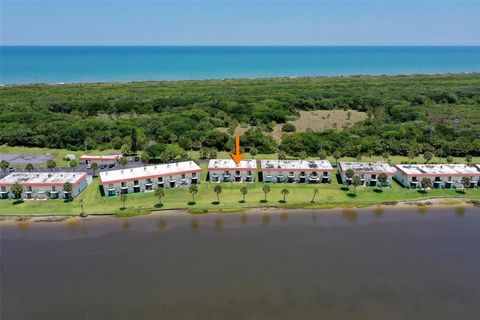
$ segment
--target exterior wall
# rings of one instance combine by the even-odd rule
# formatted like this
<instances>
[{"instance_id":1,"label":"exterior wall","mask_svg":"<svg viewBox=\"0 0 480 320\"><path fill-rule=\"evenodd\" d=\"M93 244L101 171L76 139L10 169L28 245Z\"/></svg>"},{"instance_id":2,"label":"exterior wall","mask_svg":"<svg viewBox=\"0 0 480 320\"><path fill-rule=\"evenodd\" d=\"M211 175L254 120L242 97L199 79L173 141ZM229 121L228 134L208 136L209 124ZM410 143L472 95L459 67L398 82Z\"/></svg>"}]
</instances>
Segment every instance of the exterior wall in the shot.
<instances>
[{"instance_id":1,"label":"exterior wall","mask_svg":"<svg viewBox=\"0 0 480 320\"><path fill-rule=\"evenodd\" d=\"M408 175L399 170L398 169L395 177L402 185L408 188L422 188L420 183L423 178L426 177L430 178L432 182L433 188L463 188L461 181L464 176L471 177L472 182L470 187L474 187L478 186L479 178L478 176L462 175L450 175L452 176L445 175L441 175L437 176L433 175Z\"/></svg>"},{"instance_id":2,"label":"exterior wall","mask_svg":"<svg viewBox=\"0 0 480 320\"><path fill-rule=\"evenodd\" d=\"M63 184L59 186L47 186L37 185L21 184L23 188L22 199L66 199L68 196L64 193ZM93 179L87 175L78 183L73 185L71 197L74 198L80 194L90 183ZM6 186L4 187L0 187L0 199L12 199L15 197L11 191L11 186Z\"/></svg>"},{"instance_id":3,"label":"exterior wall","mask_svg":"<svg viewBox=\"0 0 480 320\"><path fill-rule=\"evenodd\" d=\"M362 180L362 185L365 186L380 186L380 182L378 181L378 177L381 172L373 173L368 173L354 172L355 175L359 175ZM340 170L339 171L342 183L346 185L351 183L351 180L347 178L344 171ZM389 174L387 174L388 179L385 186L391 186L392 180L393 175Z\"/></svg>"},{"instance_id":4,"label":"exterior wall","mask_svg":"<svg viewBox=\"0 0 480 320\"><path fill-rule=\"evenodd\" d=\"M308 170L301 170L277 169L269 170L263 169L263 182L270 183L322 183L320 182L326 183L331 181L331 171L324 171L320 170L316 171Z\"/></svg>"},{"instance_id":5,"label":"exterior wall","mask_svg":"<svg viewBox=\"0 0 480 320\"><path fill-rule=\"evenodd\" d=\"M104 165L116 164L117 162L117 160L81 160L81 163L86 165L94 163L97 163L99 165L106 164Z\"/></svg>"},{"instance_id":6,"label":"exterior wall","mask_svg":"<svg viewBox=\"0 0 480 320\"><path fill-rule=\"evenodd\" d=\"M209 181L213 183L226 182L246 183L250 183L255 182L256 170L250 169L246 170L244 169L240 170L236 168L232 169L222 169L218 170L218 169L214 170L210 169L209 172Z\"/></svg>"},{"instance_id":7,"label":"exterior wall","mask_svg":"<svg viewBox=\"0 0 480 320\"><path fill-rule=\"evenodd\" d=\"M129 180L112 183L107 182L102 184L105 196L114 196L123 193L135 193L152 191L160 187L167 188L171 188L187 186L193 183L200 183L200 172L195 172L193 173L183 174L181 173L168 176L149 178L139 178L135 180ZM134 182L138 181L137 184Z\"/></svg>"}]
</instances>

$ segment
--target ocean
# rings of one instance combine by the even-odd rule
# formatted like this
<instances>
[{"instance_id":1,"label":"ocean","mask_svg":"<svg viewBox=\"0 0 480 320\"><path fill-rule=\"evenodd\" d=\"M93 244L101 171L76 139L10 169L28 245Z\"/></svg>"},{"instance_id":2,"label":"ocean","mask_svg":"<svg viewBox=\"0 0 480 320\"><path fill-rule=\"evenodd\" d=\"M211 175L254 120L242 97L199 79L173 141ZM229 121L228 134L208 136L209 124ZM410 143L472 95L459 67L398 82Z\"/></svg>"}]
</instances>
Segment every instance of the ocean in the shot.
<instances>
[{"instance_id":1,"label":"ocean","mask_svg":"<svg viewBox=\"0 0 480 320\"><path fill-rule=\"evenodd\" d=\"M233 78L276 77L359 75L431 74L443 73L480 72L480 46L309 46L0 46L0 84L98 82L159 80L216 79Z\"/></svg>"}]
</instances>

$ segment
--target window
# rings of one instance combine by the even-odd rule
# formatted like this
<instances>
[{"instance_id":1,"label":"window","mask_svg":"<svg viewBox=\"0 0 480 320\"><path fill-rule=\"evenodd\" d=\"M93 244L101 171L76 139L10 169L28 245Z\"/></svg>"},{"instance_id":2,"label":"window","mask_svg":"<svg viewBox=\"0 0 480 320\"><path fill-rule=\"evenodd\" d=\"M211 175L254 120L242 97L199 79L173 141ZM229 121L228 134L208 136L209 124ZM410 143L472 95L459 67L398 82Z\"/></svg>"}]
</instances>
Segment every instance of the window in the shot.
<instances>
[{"instance_id":1,"label":"window","mask_svg":"<svg viewBox=\"0 0 480 320\"><path fill-rule=\"evenodd\" d=\"M56 186L52 186L52 191L56 191Z\"/></svg>"},{"instance_id":2,"label":"window","mask_svg":"<svg viewBox=\"0 0 480 320\"><path fill-rule=\"evenodd\" d=\"M247 174L248 175L252 175L252 171L248 171Z\"/></svg>"},{"instance_id":3,"label":"window","mask_svg":"<svg viewBox=\"0 0 480 320\"><path fill-rule=\"evenodd\" d=\"M415 182L417 181L417 177L412 177L412 181Z\"/></svg>"},{"instance_id":4,"label":"window","mask_svg":"<svg viewBox=\"0 0 480 320\"><path fill-rule=\"evenodd\" d=\"M134 180L134 186L138 186L139 185L139 181L138 180Z\"/></svg>"},{"instance_id":5,"label":"window","mask_svg":"<svg viewBox=\"0 0 480 320\"><path fill-rule=\"evenodd\" d=\"M4 186L2 186L1 189L2 192L6 192L6 187Z\"/></svg>"},{"instance_id":6,"label":"window","mask_svg":"<svg viewBox=\"0 0 480 320\"><path fill-rule=\"evenodd\" d=\"M108 189L113 189L114 187L114 185L112 184L108 184Z\"/></svg>"},{"instance_id":7,"label":"window","mask_svg":"<svg viewBox=\"0 0 480 320\"><path fill-rule=\"evenodd\" d=\"M158 183L163 183L163 177L158 177Z\"/></svg>"},{"instance_id":8,"label":"window","mask_svg":"<svg viewBox=\"0 0 480 320\"><path fill-rule=\"evenodd\" d=\"M126 187L126 182L121 182L121 187L124 188Z\"/></svg>"},{"instance_id":9,"label":"window","mask_svg":"<svg viewBox=\"0 0 480 320\"><path fill-rule=\"evenodd\" d=\"M236 171L236 173L235 171L236 175L240 175L240 171Z\"/></svg>"},{"instance_id":10,"label":"window","mask_svg":"<svg viewBox=\"0 0 480 320\"><path fill-rule=\"evenodd\" d=\"M197 173L195 172L193 173L192 174L192 178L196 178L197 177Z\"/></svg>"},{"instance_id":11,"label":"window","mask_svg":"<svg viewBox=\"0 0 480 320\"><path fill-rule=\"evenodd\" d=\"M30 191L32 191L32 187L31 186L27 186L26 191L32 192Z\"/></svg>"},{"instance_id":12,"label":"window","mask_svg":"<svg viewBox=\"0 0 480 320\"><path fill-rule=\"evenodd\" d=\"M371 179L376 179L376 175L374 174L372 174L371 177Z\"/></svg>"},{"instance_id":13,"label":"window","mask_svg":"<svg viewBox=\"0 0 480 320\"><path fill-rule=\"evenodd\" d=\"M181 176L182 179L185 179L186 177L185 173L184 175L183 173Z\"/></svg>"},{"instance_id":14,"label":"window","mask_svg":"<svg viewBox=\"0 0 480 320\"><path fill-rule=\"evenodd\" d=\"M151 184L152 183L152 179L148 178L146 179L146 183Z\"/></svg>"}]
</instances>

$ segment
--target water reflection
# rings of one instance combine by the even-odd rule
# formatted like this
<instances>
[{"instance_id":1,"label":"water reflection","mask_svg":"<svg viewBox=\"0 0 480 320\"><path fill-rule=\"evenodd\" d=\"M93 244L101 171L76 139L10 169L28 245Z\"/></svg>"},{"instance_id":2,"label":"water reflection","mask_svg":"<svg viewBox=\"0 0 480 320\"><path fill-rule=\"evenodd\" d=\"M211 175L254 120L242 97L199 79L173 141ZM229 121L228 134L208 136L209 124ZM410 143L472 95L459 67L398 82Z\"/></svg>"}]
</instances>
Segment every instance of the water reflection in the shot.
<instances>
[{"instance_id":1,"label":"water reflection","mask_svg":"<svg viewBox=\"0 0 480 320\"><path fill-rule=\"evenodd\" d=\"M200 224L198 219L195 218L191 220L190 224L191 228L195 230L199 228Z\"/></svg>"},{"instance_id":2,"label":"water reflection","mask_svg":"<svg viewBox=\"0 0 480 320\"><path fill-rule=\"evenodd\" d=\"M264 225L268 225L270 221L271 218L269 214L264 214L262 217L262 224Z\"/></svg>"},{"instance_id":3,"label":"water reflection","mask_svg":"<svg viewBox=\"0 0 480 320\"><path fill-rule=\"evenodd\" d=\"M79 228L79 224L77 219L73 218L71 218L67 220L67 227L71 230L73 231L78 229Z\"/></svg>"},{"instance_id":4,"label":"water reflection","mask_svg":"<svg viewBox=\"0 0 480 320\"><path fill-rule=\"evenodd\" d=\"M423 205L421 205L417 207L417 211L421 214L423 215L427 213L428 211L428 210L427 206Z\"/></svg>"},{"instance_id":5,"label":"water reflection","mask_svg":"<svg viewBox=\"0 0 480 320\"><path fill-rule=\"evenodd\" d=\"M25 220L21 220L19 221L18 221L16 225L17 225L18 229L22 230L23 231L27 231L30 226L30 222Z\"/></svg>"},{"instance_id":6,"label":"water reflection","mask_svg":"<svg viewBox=\"0 0 480 320\"><path fill-rule=\"evenodd\" d=\"M455 208L455 215L460 218L462 218L465 214L466 208L462 206L460 206Z\"/></svg>"},{"instance_id":7,"label":"water reflection","mask_svg":"<svg viewBox=\"0 0 480 320\"><path fill-rule=\"evenodd\" d=\"M374 215L376 219L381 219L382 215L383 217L384 212L384 208L379 206L377 208L376 206L373 210Z\"/></svg>"},{"instance_id":8,"label":"water reflection","mask_svg":"<svg viewBox=\"0 0 480 320\"><path fill-rule=\"evenodd\" d=\"M358 217L358 213L356 209L343 209L342 212L342 216L348 220L349 221L353 223L357 221Z\"/></svg>"},{"instance_id":9,"label":"water reflection","mask_svg":"<svg viewBox=\"0 0 480 320\"><path fill-rule=\"evenodd\" d=\"M165 229L167 225L167 221L164 219L160 219L157 225L157 226L159 230L163 230Z\"/></svg>"},{"instance_id":10,"label":"water reflection","mask_svg":"<svg viewBox=\"0 0 480 320\"><path fill-rule=\"evenodd\" d=\"M312 213L311 218L312 223L316 223L317 219L317 215L314 213Z\"/></svg>"},{"instance_id":11,"label":"water reflection","mask_svg":"<svg viewBox=\"0 0 480 320\"><path fill-rule=\"evenodd\" d=\"M219 230L222 229L223 225L223 219L221 217L217 216L214 222L214 225L215 229Z\"/></svg>"},{"instance_id":12,"label":"water reflection","mask_svg":"<svg viewBox=\"0 0 480 320\"><path fill-rule=\"evenodd\" d=\"M248 221L248 216L244 213L242 213L240 217L240 219L241 223L246 224Z\"/></svg>"},{"instance_id":13,"label":"water reflection","mask_svg":"<svg viewBox=\"0 0 480 320\"><path fill-rule=\"evenodd\" d=\"M122 228L124 231L128 231L130 228L130 224L128 220L124 220L123 225L122 223Z\"/></svg>"},{"instance_id":14,"label":"water reflection","mask_svg":"<svg viewBox=\"0 0 480 320\"><path fill-rule=\"evenodd\" d=\"M280 220L283 222L287 222L289 217L288 214L289 213L283 212L285 213L281 213L280 216Z\"/></svg>"}]
</instances>

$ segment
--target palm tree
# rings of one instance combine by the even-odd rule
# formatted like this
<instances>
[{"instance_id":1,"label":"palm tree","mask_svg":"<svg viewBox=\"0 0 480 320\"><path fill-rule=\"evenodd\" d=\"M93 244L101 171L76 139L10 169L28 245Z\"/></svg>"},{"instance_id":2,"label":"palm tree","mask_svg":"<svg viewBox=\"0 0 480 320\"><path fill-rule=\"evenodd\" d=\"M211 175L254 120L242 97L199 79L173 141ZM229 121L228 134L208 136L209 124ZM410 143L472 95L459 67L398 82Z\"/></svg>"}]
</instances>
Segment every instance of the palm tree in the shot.
<instances>
[{"instance_id":1,"label":"palm tree","mask_svg":"<svg viewBox=\"0 0 480 320\"><path fill-rule=\"evenodd\" d=\"M97 171L99 167L98 163L94 162L92 163L91 164L91 168L93 171L93 175L95 178L96 174L96 170Z\"/></svg>"},{"instance_id":2,"label":"palm tree","mask_svg":"<svg viewBox=\"0 0 480 320\"><path fill-rule=\"evenodd\" d=\"M245 196L248 192L248 190L246 186L242 186L240 189L240 191L242 195L242 202L245 202Z\"/></svg>"},{"instance_id":3,"label":"palm tree","mask_svg":"<svg viewBox=\"0 0 480 320\"><path fill-rule=\"evenodd\" d=\"M426 151L423 156L423 157L426 162L427 163L432 160L433 156L433 154L431 152L427 151Z\"/></svg>"},{"instance_id":4,"label":"palm tree","mask_svg":"<svg viewBox=\"0 0 480 320\"><path fill-rule=\"evenodd\" d=\"M323 150L321 150L318 155L320 160L325 160L327 157L327 155L325 151Z\"/></svg>"},{"instance_id":5,"label":"palm tree","mask_svg":"<svg viewBox=\"0 0 480 320\"><path fill-rule=\"evenodd\" d=\"M195 204L195 194L198 193L198 186L195 184L191 184L189 187L189 191L192 195L192 203Z\"/></svg>"},{"instance_id":6,"label":"palm tree","mask_svg":"<svg viewBox=\"0 0 480 320\"><path fill-rule=\"evenodd\" d=\"M314 203L315 202L315 198L316 196L319 192L319 188L316 188L316 186L313 190L313 195L311 201L311 203Z\"/></svg>"},{"instance_id":7,"label":"palm tree","mask_svg":"<svg viewBox=\"0 0 480 320\"><path fill-rule=\"evenodd\" d=\"M127 208L125 206L125 204L127 200L127 195L126 193L122 193L120 196L120 200L121 200L123 205L122 209L123 209Z\"/></svg>"},{"instance_id":8,"label":"palm tree","mask_svg":"<svg viewBox=\"0 0 480 320\"><path fill-rule=\"evenodd\" d=\"M308 155L305 151L301 151L298 155L298 157L302 160L303 160L307 159Z\"/></svg>"},{"instance_id":9,"label":"palm tree","mask_svg":"<svg viewBox=\"0 0 480 320\"><path fill-rule=\"evenodd\" d=\"M46 165L48 169L51 169L49 170L53 171L53 169L55 169L57 165L55 161L51 159L52 160L48 160Z\"/></svg>"},{"instance_id":10,"label":"palm tree","mask_svg":"<svg viewBox=\"0 0 480 320\"><path fill-rule=\"evenodd\" d=\"M70 182L66 182L63 186L65 197L67 199L71 199L72 194L73 186Z\"/></svg>"},{"instance_id":11,"label":"palm tree","mask_svg":"<svg viewBox=\"0 0 480 320\"><path fill-rule=\"evenodd\" d=\"M462 177L461 182L464 188L464 193L466 190L466 189L470 187L471 183L471 178L467 176L463 176L465 177Z\"/></svg>"},{"instance_id":12,"label":"palm tree","mask_svg":"<svg viewBox=\"0 0 480 320\"><path fill-rule=\"evenodd\" d=\"M23 191L23 187L17 182L11 186L11 191L14 195L15 199L20 200L22 196Z\"/></svg>"},{"instance_id":13,"label":"palm tree","mask_svg":"<svg viewBox=\"0 0 480 320\"><path fill-rule=\"evenodd\" d=\"M334 158L338 166L338 160L342 157L342 153L340 151L336 150L337 151L334 151L332 155Z\"/></svg>"},{"instance_id":14,"label":"palm tree","mask_svg":"<svg viewBox=\"0 0 480 320\"><path fill-rule=\"evenodd\" d=\"M447 163L451 164L451 162L452 164L454 160L452 156L448 156L446 159Z\"/></svg>"},{"instance_id":15,"label":"palm tree","mask_svg":"<svg viewBox=\"0 0 480 320\"><path fill-rule=\"evenodd\" d=\"M289 190L285 188L281 190L281 194L283 195L283 199L282 202L286 202L286 197L289 193Z\"/></svg>"},{"instance_id":16,"label":"palm tree","mask_svg":"<svg viewBox=\"0 0 480 320\"><path fill-rule=\"evenodd\" d=\"M431 188L432 186L432 182L430 178L428 178L424 177L421 181L421 183L420 183L422 188L425 193L426 191L427 188Z\"/></svg>"},{"instance_id":17,"label":"palm tree","mask_svg":"<svg viewBox=\"0 0 480 320\"><path fill-rule=\"evenodd\" d=\"M124 167L128 164L128 160L127 157L121 157L118 161L120 165L124 168L126 168Z\"/></svg>"},{"instance_id":18,"label":"palm tree","mask_svg":"<svg viewBox=\"0 0 480 320\"><path fill-rule=\"evenodd\" d=\"M3 160L1 161L0 162L0 168L2 169L4 176L5 176L10 165L8 161Z\"/></svg>"},{"instance_id":19,"label":"palm tree","mask_svg":"<svg viewBox=\"0 0 480 320\"><path fill-rule=\"evenodd\" d=\"M383 158L385 162L388 162L390 156L388 152L384 152L382 155Z\"/></svg>"},{"instance_id":20,"label":"palm tree","mask_svg":"<svg viewBox=\"0 0 480 320\"><path fill-rule=\"evenodd\" d=\"M411 164L416 155L415 152L411 151L410 150L407 154L407 156L410 161Z\"/></svg>"},{"instance_id":21,"label":"palm tree","mask_svg":"<svg viewBox=\"0 0 480 320\"><path fill-rule=\"evenodd\" d=\"M34 170L34 168L33 164L29 163L27 165L26 163L25 170L28 170L26 171L30 172Z\"/></svg>"},{"instance_id":22,"label":"palm tree","mask_svg":"<svg viewBox=\"0 0 480 320\"><path fill-rule=\"evenodd\" d=\"M264 200L264 202L267 202L267 195L271 190L270 186L265 184L262 189L265 195Z\"/></svg>"},{"instance_id":23,"label":"palm tree","mask_svg":"<svg viewBox=\"0 0 480 320\"><path fill-rule=\"evenodd\" d=\"M346 170L345 173L346 178L348 179L347 182L348 185L348 181L349 179L351 181L354 175L354 173L353 169L350 168Z\"/></svg>"},{"instance_id":24,"label":"palm tree","mask_svg":"<svg viewBox=\"0 0 480 320\"><path fill-rule=\"evenodd\" d=\"M352 184L354 188L354 193L356 196L356 188L361 185L361 179L359 175L354 175L352 179Z\"/></svg>"},{"instance_id":25,"label":"palm tree","mask_svg":"<svg viewBox=\"0 0 480 320\"><path fill-rule=\"evenodd\" d=\"M72 159L69 164L69 165L72 169L73 167L75 172L75 169L78 165L78 161L74 159Z\"/></svg>"},{"instance_id":26,"label":"palm tree","mask_svg":"<svg viewBox=\"0 0 480 320\"><path fill-rule=\"evenodd\" d=\"M378 175L378 180L380 183L380 190L382 190L382 187L387 184L388 179L388 175L385 173L383 172Z\"/></svg>"},{"instance_id":27,"label":"palm tree","mask_svg":"<svg viewBox=\"0 0 480 320\"><path fill-rule=\"evenodd\" d=\"M217 198L217 202L220 203L219 195L222 191L222 187L220 185L216 185L214 188L214 192L216 193Z\"/></svg>"},{"instance_id":28,"label":"palm tree","mask_svg":"<svg viewBox=\"0 0 480 320\"><path fill-rule=\"evenodd\" d=\"M156 189L154 195L155 193L155 197L158 198L160 204L162 203L162 199L164 196L164 189L159 187L159 188Z\"/></svg>"},{"instance_id":29,"label":"palm tree","mask_svg":"<svg viewBox=\"0 0 480 320\"><path fill-rule=\"evenodd\" d=\"M473 159L471 155L467 155L465 159L465 161L466 161L468 165L470 165Z\"/></svg>"},{"instance_id":30,"label":"palm tree","mask_svg":"<svg viewBox=\"0 0 480 320\"><path fill-rule=\"evenodd\" d=\"M257 154L258 153L256 148L253 146L251 148L250 146L249 152L253 159L254 157L255 159L255 157Z\"/></svg>"}]
</instances>

